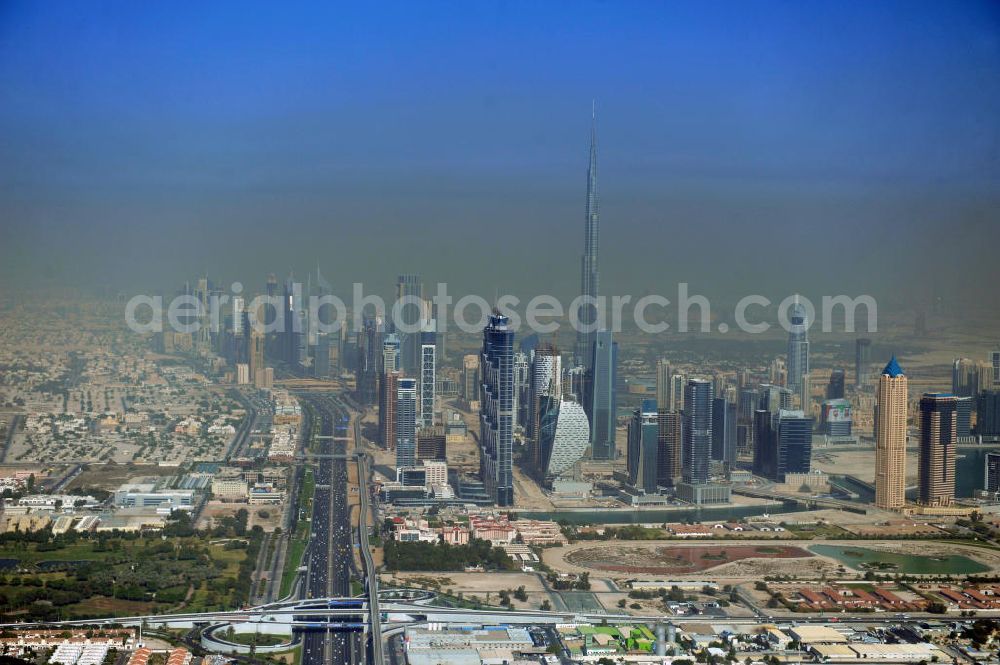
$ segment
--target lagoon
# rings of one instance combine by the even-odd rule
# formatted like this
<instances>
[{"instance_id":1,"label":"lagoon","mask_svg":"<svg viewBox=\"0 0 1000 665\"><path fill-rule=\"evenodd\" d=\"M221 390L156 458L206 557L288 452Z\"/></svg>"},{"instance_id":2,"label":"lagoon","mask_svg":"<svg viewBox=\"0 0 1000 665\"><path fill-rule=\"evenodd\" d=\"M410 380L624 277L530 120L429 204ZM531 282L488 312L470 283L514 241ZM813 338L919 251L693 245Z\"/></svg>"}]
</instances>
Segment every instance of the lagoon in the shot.
<instances>
[{"instance_id":1,"label":"lagoon","mask_svg":"<svg viewBox=\"0 0 1000 665\"><path fill-rule=\"evenodd\" d=\"M884 552L861 547L818 544L807 547L816 554L833 558L845 566L857 570L865 570L870 569L874 572L912 574L955 575L980 573L989 571L990 567L961 555L951 555L942 557ZM915 543L914 547L920 546Z\"/></svg>"}]
</instances>

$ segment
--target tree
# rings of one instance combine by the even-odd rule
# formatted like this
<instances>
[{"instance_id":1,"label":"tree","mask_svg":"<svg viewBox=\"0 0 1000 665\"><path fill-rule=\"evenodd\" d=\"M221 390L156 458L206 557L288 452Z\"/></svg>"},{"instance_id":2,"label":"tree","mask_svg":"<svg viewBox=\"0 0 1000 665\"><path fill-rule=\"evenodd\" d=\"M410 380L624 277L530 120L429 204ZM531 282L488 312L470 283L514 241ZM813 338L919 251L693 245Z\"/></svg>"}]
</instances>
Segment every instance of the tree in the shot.
<instances>
[{"instance_id":1,"label":"tree","mask_svg":"<svg viewBox=\"0 0 1000 665\"><path fill-rule=\"evenodd\" d=\"M547 599L542 602L540 606L540 610L545 611L551 611L552 607L550 601Z\"/></svg>"}]
</instances>

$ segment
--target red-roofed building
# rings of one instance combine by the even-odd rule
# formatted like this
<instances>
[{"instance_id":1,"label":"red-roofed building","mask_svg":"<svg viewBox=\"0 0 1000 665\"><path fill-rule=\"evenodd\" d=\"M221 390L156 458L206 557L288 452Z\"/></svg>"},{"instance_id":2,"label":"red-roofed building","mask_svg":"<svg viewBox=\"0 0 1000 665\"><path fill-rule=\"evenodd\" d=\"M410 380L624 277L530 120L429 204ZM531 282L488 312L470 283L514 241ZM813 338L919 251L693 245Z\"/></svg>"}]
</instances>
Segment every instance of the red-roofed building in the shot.
<instances>
[{"instance_id":1,"label":"red-roofed building","mask_svg":"<svg viewBox=\"0 0 1000 665\"><path fill-rule=\"evenodd\" d=\"M901 607L907 604L904 600L890 591L876 586L873 590L873 594L879 597L883 603L888 605L891 607Z\"/></svg>"},{"instance_id":2,"label":"red-roofed building","mask_svg":"<svg viewBox=\"0 0 1000 665\"><path fill-rule=\"evenodd\" d=\"M480 517L470 517L470 525L473 537L479 539L489 541L493 544L509 544L514 541L516 534L516 529L505 519L498 519L491 517L486 518Z\"/></svg>"}]
</instances>

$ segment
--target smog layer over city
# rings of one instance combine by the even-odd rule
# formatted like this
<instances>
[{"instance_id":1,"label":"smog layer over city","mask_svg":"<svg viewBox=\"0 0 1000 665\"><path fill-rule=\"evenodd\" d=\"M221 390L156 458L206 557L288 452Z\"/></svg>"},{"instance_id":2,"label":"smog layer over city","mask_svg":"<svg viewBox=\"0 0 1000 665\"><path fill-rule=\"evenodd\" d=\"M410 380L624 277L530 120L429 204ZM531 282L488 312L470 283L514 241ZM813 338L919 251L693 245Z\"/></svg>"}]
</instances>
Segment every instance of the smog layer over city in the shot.
<instances>
[{"instance_id":1,"label":"smog layer over city","mask_svg":"<svg viewBox=\"0 0 1000 665\"><path fill-rule=\"evenodd\" d=\"M933 663L1000 663L1000 5L986 0L835 2L408 2L362 3L24 2L0 2L0 660L9 665L451 665Z\"/></svg>"}]
</instances>

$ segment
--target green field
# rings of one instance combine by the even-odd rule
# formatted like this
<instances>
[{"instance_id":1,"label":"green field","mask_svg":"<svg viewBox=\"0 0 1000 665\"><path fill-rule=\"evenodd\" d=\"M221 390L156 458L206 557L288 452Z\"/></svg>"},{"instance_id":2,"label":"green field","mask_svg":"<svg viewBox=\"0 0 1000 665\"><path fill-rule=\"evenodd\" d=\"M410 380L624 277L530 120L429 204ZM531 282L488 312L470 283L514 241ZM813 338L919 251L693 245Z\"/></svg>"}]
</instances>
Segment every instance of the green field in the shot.
<instances>
[{"instance_id":1,"label":"green field","mask_svg":"<svg viewBox=\"0 0 1000 665\"><path fill-rule=\"evenodd\" d=\"M279 597L283 598L288 594L294 581L297 569L302 563L303 555L308 542L311 525L312 506L315 487L315 479L312 469L306 469L299 487L299 496L300 516L296 523L294 532L289 542L280 582Z\"/></svg>"},{"instance_id":2,"label":"green field","mask_svg":"<svg viewBox=\"0 0 1000 665\"><path fill-rule=\"evenodd\" d=\"M226 636L225 639L232 642L249 646L255 644L258 646L272 646L286 643L290 638L278 635L274 635L263 633L237 633L232 636Z\"/></svg>"},{"instance_id":3,"label":"green field","mask_svg":"<svg viewBox=\"0 0 1000 665\"><path fill-rule=\"evenodd\" d=\"M168 540L160 535L116 534L83 535L72 533L54 537L48 534L5 534L0 537L0 559L6 564L0 572L0 616L12 621L31 619L45 621L162 612L183 608L194 612L236 606L245 602L248 586L248 556L260 538L260 531L246 532L244 523L239 529L244 535L237 537L221 528L210 534L185 530L183 534L172 533Z\"/></svg>"}]
</instances>

